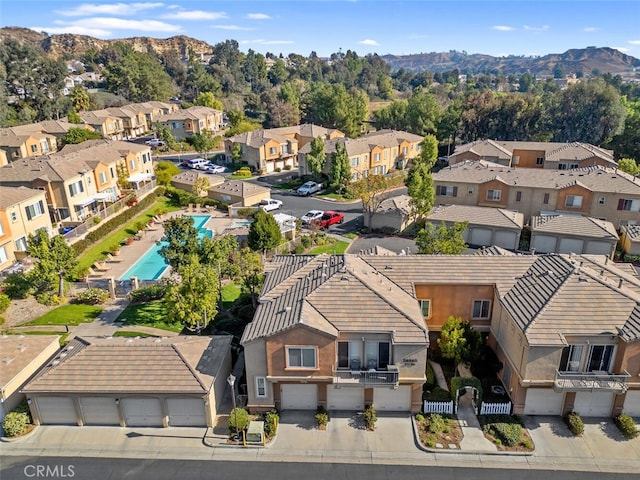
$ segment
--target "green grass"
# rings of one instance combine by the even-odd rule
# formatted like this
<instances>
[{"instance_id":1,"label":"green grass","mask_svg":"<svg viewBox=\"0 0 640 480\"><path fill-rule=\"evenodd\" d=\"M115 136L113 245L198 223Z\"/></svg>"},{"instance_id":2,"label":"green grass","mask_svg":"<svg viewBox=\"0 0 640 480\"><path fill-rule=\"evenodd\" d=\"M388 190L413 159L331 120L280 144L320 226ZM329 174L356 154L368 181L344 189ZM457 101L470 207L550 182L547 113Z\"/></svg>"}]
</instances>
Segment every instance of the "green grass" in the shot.
<instances>
[{"instance_id":1,"label":"green grass","mask_svg":"<svg viewBox=\"0 0 640 480\"><path fill-rule=\"evenodd\" d=\"M128 305L115 321L122 322L122 325L132 326L133 325L151 327L179 333L183 328L181 323L170 322L166 320L167 316L167 311L166 306L163 300L158 300L143 304Z\"/></svg>"},{"instance_id":2,"label":"green grass","mask_svg":"<svg viewBox=\"0 0 640 480\"><path fill-rule=\"evenodd\" d=\"M341 241L332 244L319 247L313 249L307 253L314 255L325 253L332 254L340 254L344 253L350 244L347 242Z\"/></svg>"},{"instance_id":3,"label":"green grass","mask_svg":"<svg viewBox=\"0 0 640 480\"><path fill-rule=\"evenodd\" d=\"M250 179L255 178L253 175L249 176L236 174L234 173L230 175L229 174L228 178L234 180L246 180Z\"/></svg>"},{"instance_id":4,"label":"green grass","mask_svg":"<svg viewBox=\"0 0 640 480\"><path fill-rule=\"evenodd\" d=\"M157 336L153 335L146 333L131 331L119 330L119 331L114 332L113 337L155 337Z\"/></svg>"},{"instance_id":5,"label":"green grass","mask_svg":"<svg viewBox=\"0 0 640 480\"><path fill-rule=\"evenodd\" d=\"M84 252L78 259L78 271L82 271L87 268L91 267L95 262L104 258L110 251L110 247L115 244L119 244L124 240L134 234L135 225L138 221L143 220L147 223L159 211L163 211L167 212L179 210L181 208L173 204L169 198L165 197L158 197L157 201L146 210L110 234L107 238L100 242L95 244Z\"/></svg>"},{"instance_id":6,"label":"green grass","mask_svg":"<svg viewBox=\"0 0 640 480\"><path fill-rule=\"evenodd\" d=\"M69 304L57 308L38 318L26 324L27 326L36 325L65 325L76 326L82 323L89 323L99 316L103 309L101 306L77 304Z\"/></svg>"},{"instance_id":7,"label":"green grass","mask_svg":"<svg viewBox=\"0 0 640 480\"><path fill-rule=\"evenodd\" d=\"M240 297L241 291L241 287L234 283L229 283L222 288L222 299L224 308L230 308L233 303Z\"/></svg>"},{"instance_id":8,"label":"green grass","mask_svg":"<svg viewBox=\"0 0 640 480\"><path fill-rule=\"evenodd\" d=\"M353 240L356 239L359 235L359 233L355 232L349 232L347 233L342 235L342 236Z\"/></svg>"}]
</instances>

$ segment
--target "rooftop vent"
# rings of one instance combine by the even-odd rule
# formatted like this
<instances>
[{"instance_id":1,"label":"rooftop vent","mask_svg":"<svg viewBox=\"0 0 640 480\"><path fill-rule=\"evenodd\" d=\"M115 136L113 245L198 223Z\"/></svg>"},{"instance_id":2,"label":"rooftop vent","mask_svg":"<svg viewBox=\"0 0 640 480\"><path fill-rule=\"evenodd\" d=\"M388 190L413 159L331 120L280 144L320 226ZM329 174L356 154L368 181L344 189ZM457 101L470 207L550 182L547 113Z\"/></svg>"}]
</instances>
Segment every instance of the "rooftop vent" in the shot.
<instances>
[{"instance_id":1,"label":"rooftop vent","mask_svg":"<svg viewBox=\"0 0 640 480\"><path fill-rule=\"evenodd\" d=\"M2 363L6 365L10 364L14 359L15 358L7 356L2 358Z\"/></svg>"}]
</instances>

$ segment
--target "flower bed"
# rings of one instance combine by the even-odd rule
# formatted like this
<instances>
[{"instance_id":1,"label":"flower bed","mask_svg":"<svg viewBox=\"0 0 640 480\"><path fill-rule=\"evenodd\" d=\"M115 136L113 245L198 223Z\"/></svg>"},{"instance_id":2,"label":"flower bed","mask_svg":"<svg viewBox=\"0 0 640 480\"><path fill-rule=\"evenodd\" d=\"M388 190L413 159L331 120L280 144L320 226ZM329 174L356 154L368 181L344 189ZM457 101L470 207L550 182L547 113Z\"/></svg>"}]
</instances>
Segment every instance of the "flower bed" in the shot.
<instances>
[{"instance_id":1,"label":"flower bed","mask_svg":"<svg viewBox=\"0 0 640 480\"><path fill-rule=\"evenodd\" d=\"M496 445L499 451L530 452L534 451L534 445L530 435L521 421L520 417L513 415L480 415L478 418L484 434L486 438Z\"/></svg>"},{"instance_id":2,"label":"flower bed","mask_svg":"<svg viewBox=\"0 0 640 480\"><path fill-rule=\"evenodd\" d=\"M460 444L463 437L463 433L455 416L440 414L425 414L427 415L418 414L415 418L418 434L421 444L430 448L439 448L450 449L453 444L456 449L460 449Z\"/></svg>"}]
</instances>

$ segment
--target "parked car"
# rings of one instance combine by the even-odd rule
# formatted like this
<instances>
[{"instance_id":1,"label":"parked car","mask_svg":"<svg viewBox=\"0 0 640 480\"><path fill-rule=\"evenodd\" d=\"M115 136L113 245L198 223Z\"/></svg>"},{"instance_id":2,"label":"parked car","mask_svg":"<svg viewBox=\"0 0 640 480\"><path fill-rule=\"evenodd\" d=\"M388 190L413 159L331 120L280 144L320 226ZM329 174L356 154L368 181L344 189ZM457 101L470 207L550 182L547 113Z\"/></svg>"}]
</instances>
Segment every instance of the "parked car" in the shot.
<instances>
[{"instance_id":1,"label":"parked car","mask_svg":"<svg viewBox=\"0 0 640 480\"><path fill-rule=\"evenodd\" d=\"M308 224L315 220L319 220L323 215L325 211L315 210L310 210L300 218L303 224Z\"/></svg>"},{"instance_id":2,"label":"parked car","mask_svg":"<svg viewBox=\"0 0 640 480\"><path fill-rule=\"evenodd\" d=\"M308 196L314 193L319 192L322 188L320 184L312 181L307 181L301 186L297 189L296 193L300 196Z\"/></svg>"},{"instance_id":3,"label":"parked car","mask_svg":"<svg viewBox=\"0 0 640 480\"><path fill-rule=\"evenodd\" d=\"M162 140L156 138L152 138L152 139L145 141L145 144L149 146L156 147L162 147L166 145L166 143Z\"/></svg>"},{"instance_id":4,"label":"parked car","mask_svg":"<svg viewBox=\"0 0 640 480\"><path fill-rule=\"evenodd\" d=\"M277 210L281 208L282 208L283 203L281 200L271 199L266 199L261 201L260 205L263 210L268 212L269 211Z\"/></svg>"},{"instance_id":5,"label":"parked car","mask_svg":"<svg viewBox=\"0 0 640 480\"><path fill-rule=\"evenodd\" d=\"M226 167L219 165L213 164L209 164L204 170L208 173L214 174L218 174L223 173L226 171Z\"/></svg>"},{"instance_id":6,"label":"parked car","mask_svg":"<svg viewBox=\"0 0 640 480\"><path fill-rule=\"evenodd\" d=\"M343 223L344 219L344 214L340 212L330 211L325 211L321 218L313 221L312 222L313 225L317 225L323 229L328 229L331 225Z\"/></svg>"},{"instance_id":7,"label":"parked car","mask_svg":"<svg viewBox=\"0 0 640 480\"><path fill-rule=\"evenodd\" d=\"M209 161L202 158L196 158L187 160L185 165L187 168L196 169L202 169L201 167L206 165L210 165Z\"/></svg>"}]
</instances>

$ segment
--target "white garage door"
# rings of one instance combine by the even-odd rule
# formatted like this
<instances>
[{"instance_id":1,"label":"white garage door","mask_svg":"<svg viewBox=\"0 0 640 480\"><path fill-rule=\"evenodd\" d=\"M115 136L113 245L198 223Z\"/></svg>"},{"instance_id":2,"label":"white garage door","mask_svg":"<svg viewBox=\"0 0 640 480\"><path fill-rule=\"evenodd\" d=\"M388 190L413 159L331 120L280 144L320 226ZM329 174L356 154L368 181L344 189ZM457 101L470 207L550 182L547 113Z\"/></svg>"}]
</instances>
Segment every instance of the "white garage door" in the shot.
<instances>
[{"instance_id":1,"label":"white garage door","mask_svg":"<svg viewBox=\"0 0 640 480\"><path fill-rule=\"evenodd\" d=\"M469 243L472 245L481 246L487 246L491 245L492 231L487 229L473 228L471 230Z\"/></svg>"},{"instance_id":2,"label":"white garage door","mask_svg":"<svg viewBox=\"0 0 640 480\"><path fill-rule=\"evenodd\" d=\"M577 392L574 404L574 411L585 417L607 417L611 416L612 403L614 394L609 392Z\"/></svg>"},{"instance_id":3,"label":"white garage door","mask_svg":"<svg viewBox=\"0 0 640 480\"><path fill-rule=\"evenodd\" d=\"M120 420L117 405L114 398L110 397L80 397L80 405L85 426L86 425L120 425Z\"/></svg>"},{"instance_id":4,"label":"white garage door","mask_svg":"<svg viewBox=\"0 0 640 480\"><path fill-rule=\"evenodd\" d=\"M578 254L583 253L584 241L580 239L574 239L564 238L560 240L559 253L565 254L574 253Z\"/></svg>"},{"instance_id":5,"label":"white garage door","mask_svg":"<svg viewBox=\"0 0 640 480\"><path fill-rule=\"evenodd\" d=\"M529 388L527 390L524 410L524 414L529 415L561 415L563 406L564 393L557 393L550 389L543 389Z\"/></svg>"},{"instance_id":6,"label":"white garage door","mask_svg":"<svg viewBox=\"0 0 640 480\"><path fill-rule=\"evenodd\" d=\"M360 388L336 388L331 385L327 387L327 405L329 410L364 410L364 389Z\"/></svg>"},{"instance_id":7,"label":"white garage door","mask_svg":"<svg viewBox=\"0 0 640 480\"><path fill-rule=\"evenodd\" d=\"M202 399L184 398L167 398L167 404L169 416L169 426L205 426L207 425L204 407L204 402Z\"/></svg>"},{"instance_id":8,"label":"white garage door","mask_svg":"<svg viewBox=\"0 0 640 480\"><path fill-rule=\"evenodd\" d=\"M614 246L605 242L592 241L587 243L586 249L585 253L589 254L604 255L610 255L614 247Z\"/></svg>"},{"instance_id":9,"label":"white garage door","mask_svg":"<svg viewBox=\"0 0 640 480\"><path fill-rule=\"evenodd\" d=\"M503 231L497 231L495 235L494 245L510 250L514 250L518 248L517 239L517 235L515 232Z\"/></svg>"},{"instance_id":10,"label":"white garage door","mask_svg":"<svg viewBox=\"0 0 640 480\"><path fill-rule=\"evenodd\" d=\"M155 398L126 398L122 400L126 426L131 427L163 427L162 416L162 412L160 400Z\"/></svg>"},{"instance_id":11,"label":"white garage door","mask_svg":"<svg viewBox=\"0 0 640 480\"><path fill-rule=\"evenodd\" d=\"M38 409L40 414L40 420L42 424L59 425L77 425L77 419L73 399L68 397L38 397L36 400Z\"/></svg>"},{"instance_id":12,"label":"white garage door","mask_svg":"<svg viewBox=\"0 0 640 480\"><path fill-rule=\"evenodd\" d=\"M289 384L283 384L281 387L281 403L282 409L291 409L314 410L318 407L317 384L305 384L301 385Z\"/></svg>"},{"instance_id":13,"label":"white garage door","mask_svg":"<svg viewBox=\"0 0 640 480\"><path fill-rule=\"evenodd\" d=\"M411 386L400 386L396 389L390 388L374 388L374 408L379 411L409 411L411 407Z\"/></svg>"},{"instance_id":14,"label":"white garage door","mask_svg":"<svg viewBox=\"0 0 640 480\"><path fill-rule=\"evenodd\" d=\"M532 235L531 244L531 248L535 249L535 253L552 253L555 251L556 239L557 238L549 236L543 235Z\"/></svg>"},{"instance_id":15,"label":"white garage door","mask_svg":"<svg viewBox=\"0 0 640 480\"><path fill-rule=\"evenodd\" d=\"M625 398L625 401L623 409L623 413L633 417L640 417L640 391L627 391Z\"/></svg>"}]
</instances>

